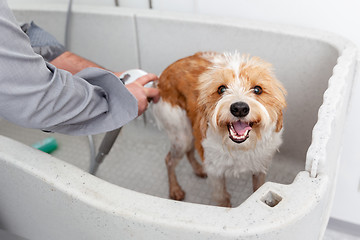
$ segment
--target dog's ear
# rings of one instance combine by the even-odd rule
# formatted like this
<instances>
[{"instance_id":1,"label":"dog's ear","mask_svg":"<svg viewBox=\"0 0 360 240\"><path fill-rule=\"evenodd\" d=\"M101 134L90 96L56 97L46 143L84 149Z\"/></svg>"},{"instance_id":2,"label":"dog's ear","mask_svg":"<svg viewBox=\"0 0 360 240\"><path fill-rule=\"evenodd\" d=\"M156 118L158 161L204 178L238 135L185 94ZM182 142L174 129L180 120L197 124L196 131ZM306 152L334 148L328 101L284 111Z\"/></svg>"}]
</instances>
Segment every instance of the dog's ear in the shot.
<instances>
[{"instance_id":1,"label":"dog's ear","mask_svg":"<svg viewBox=\"0 0 360 240\"><path fill-rule=\"evenodd\" d=\"M280 113L279 112L278 117L276 125L276 132L279 132L283 127L283 113L281 110Z\"/></svg>"},{"instance_id":2,"label":"dog's ear","mask_svg":"<svg viewBox=\"0 0 360 240\"><path fill-rule=\"evenodd\" d=\"M285 109L287 105L285 97L286 97L287 93L286 89L284 87L281 83L277 81L277 88L275 88L277 93L276 96L277 104L276 103L278 115L276 126L276 132L279 132L283 127L283 112Z\"/></svg>"}]
</instances>

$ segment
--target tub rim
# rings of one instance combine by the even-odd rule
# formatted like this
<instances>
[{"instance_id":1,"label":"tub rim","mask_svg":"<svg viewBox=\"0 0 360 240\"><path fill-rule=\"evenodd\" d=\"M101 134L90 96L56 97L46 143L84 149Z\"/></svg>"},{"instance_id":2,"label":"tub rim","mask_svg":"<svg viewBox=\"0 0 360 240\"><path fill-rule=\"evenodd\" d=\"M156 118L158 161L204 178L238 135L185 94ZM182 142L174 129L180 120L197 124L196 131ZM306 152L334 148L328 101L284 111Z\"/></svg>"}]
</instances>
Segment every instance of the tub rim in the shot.
<instances>
[{"instance_id":1,"label":"tub rim","mask_svg":"<svg viewBox=\"0 0 360 240\"><path fill-rule=\"evenodd\" d=\"M183 231L190 234L200 233L205 234L220 234L232 238L239 235L244 236L252 236L277 232L281 232L284 226L294 224L314 210L321 196L326 192L329 180L325 174L314 179L309 177L309 173L305 171L299 173L292 184L288 185L267 182L239 206L235 208L229 208L170 200L130 190L98 178L71 164L9 138L0 135L0 165L5 166L4 170L12 168L25 174L37 182L41 182L45 186L40 186L40 193L55 194L59 193L69 197L67 201L78 201L108 215L125 218L130 222L141 223L151 228L150 232L157 228L168 229L165 231ZM284 200L274 207L269 207L261 200L269 191L279 193ZM30 182L28 178L22 175L19 181ZM257 211L253 213L255 203Z\"/></svg>"}]
</instances>

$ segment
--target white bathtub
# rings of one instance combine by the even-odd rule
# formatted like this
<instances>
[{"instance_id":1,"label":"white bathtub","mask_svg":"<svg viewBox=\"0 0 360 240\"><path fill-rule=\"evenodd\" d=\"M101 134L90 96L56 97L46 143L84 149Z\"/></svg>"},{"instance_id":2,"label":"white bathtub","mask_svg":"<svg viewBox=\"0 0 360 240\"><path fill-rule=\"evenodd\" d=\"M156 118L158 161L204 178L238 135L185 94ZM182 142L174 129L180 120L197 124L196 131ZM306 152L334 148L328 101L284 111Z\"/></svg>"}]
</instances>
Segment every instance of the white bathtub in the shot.
<instances>
[{"instance_id":1,"label":"white bathtub","mask_svg":"<svg viewBox=\"0 0 360 240\"><path fill-rule=\"evenodd\" d=\"M186 202L167 200L167 178L164 161L168 145L165 134L157 130L151 123L146 125L139 119L126 126L100 169L97 178L87 173L89 151L86 137L72 137L55 134L60 146L51 156L26 146L48 135L39 131L20 128L5 121L0 121L0 185L0 228L31 240L66 239L227 239L321 239L327 225L334 192L339 157L341 153L343 129L353 81L359 77L358 54L356 47L346 40L328 33L242 20L195 16L143 10L74 6L71 20L69 48L73 51L106 67L117 71L135 68L141 68L149 72L159 73L169 64L175 60L202 50L227 51L237 51L261 57L274 64L276 74L288 90L288 107L285 114L284 142L269 173L268 182L252 195L248 175L239 180L229 179L234 209L212 206L210 191L205 181L195 178L186 163L178 165L179 180L187 194ZM17 17L20 22L33 20L63 42L65 29L66 6L23 6L12 6ZM267 198L273 198L280 202L272 208L263 201ZM96 136L96 141L100 140L102 136Z\"/></svg>"}]
</instances>

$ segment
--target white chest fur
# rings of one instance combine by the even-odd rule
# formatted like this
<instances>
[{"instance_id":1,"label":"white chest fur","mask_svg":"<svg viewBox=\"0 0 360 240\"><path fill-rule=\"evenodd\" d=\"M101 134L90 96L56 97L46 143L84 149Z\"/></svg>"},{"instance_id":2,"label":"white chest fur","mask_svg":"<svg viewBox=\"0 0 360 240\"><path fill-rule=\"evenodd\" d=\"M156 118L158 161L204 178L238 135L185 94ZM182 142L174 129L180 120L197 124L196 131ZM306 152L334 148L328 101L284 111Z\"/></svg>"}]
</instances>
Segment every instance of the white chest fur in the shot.
<instances>
[{"instance_id":1,"label":"white chest fur","mask_svg":"<svg viewBox=\"0 0 360 240\"><path fill-rule=\"evenodd\" d=\"M278 132L274 132L275 126L268 128L268 131L262 133L262 138L258 140L255 147L249 150L245 151L235 148L229 150L223 143L222 137L209 127L207 131L206 136L202 143L204 150L204 165L207 173L216 176L239 176L241 173L251 171L249 172L256 173L261 172L266 173L271 163L273 156L282 142L282 131Z\"/></svg>"}]
</instances>

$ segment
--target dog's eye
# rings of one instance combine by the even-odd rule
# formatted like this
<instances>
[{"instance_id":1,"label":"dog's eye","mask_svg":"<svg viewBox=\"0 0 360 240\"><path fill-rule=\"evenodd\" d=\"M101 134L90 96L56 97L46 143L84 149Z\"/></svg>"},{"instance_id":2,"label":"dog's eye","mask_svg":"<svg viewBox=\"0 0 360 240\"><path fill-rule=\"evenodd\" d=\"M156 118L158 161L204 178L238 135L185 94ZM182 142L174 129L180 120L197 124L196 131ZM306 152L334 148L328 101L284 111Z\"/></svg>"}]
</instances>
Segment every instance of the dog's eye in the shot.
<instances>
[{"instance_id":1,"label":"dog's eye","mask_svg":"<svg viewBox=\"0 0 360 240\"><path fill-rule=\"evenodd\" d=\"M220 94L220 95L224 93L227 88L225 87L227 86L222 85L218 88L218 92L217 90L218 94Z\"/></svg>"},{"instance_id":2,"label":"dog's eye","mask_svg":"<svg viewBox=\"0 0 360 240\"><path fill-rule=\"evenodd\" d=\"M255 86L253 90L256 95L260 95L263 91L261 87L259 86Z\"/></svg>"}]
</instances>

